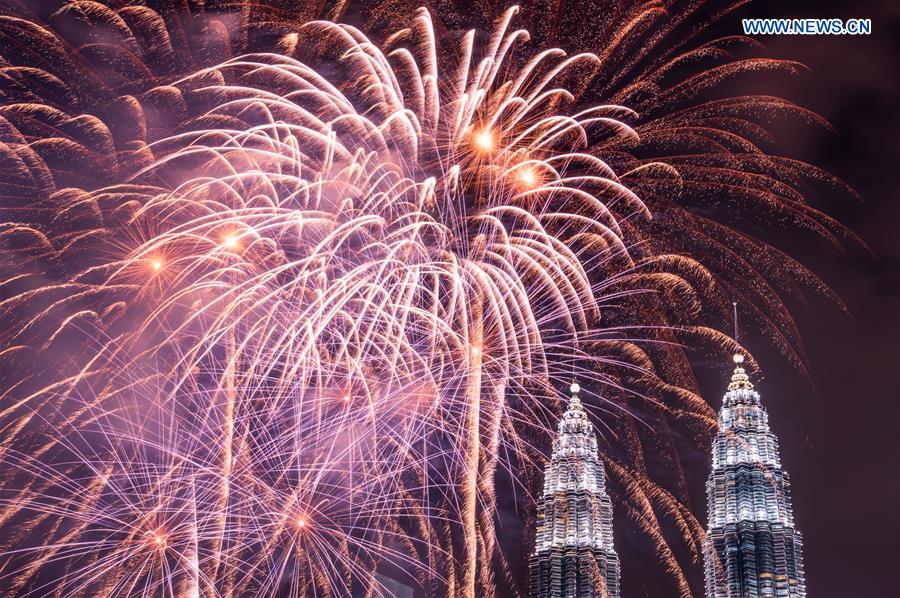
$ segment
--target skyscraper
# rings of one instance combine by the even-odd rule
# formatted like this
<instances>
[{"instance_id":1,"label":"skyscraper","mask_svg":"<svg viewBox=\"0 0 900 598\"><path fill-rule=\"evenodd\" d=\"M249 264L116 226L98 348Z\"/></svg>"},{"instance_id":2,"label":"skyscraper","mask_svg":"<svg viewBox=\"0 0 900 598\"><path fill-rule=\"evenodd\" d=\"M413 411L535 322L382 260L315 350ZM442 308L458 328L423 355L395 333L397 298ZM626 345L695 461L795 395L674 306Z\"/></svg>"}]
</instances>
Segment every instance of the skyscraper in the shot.
<instances>
[{"instance_id":1,"label":"skyscraper","mask_svg":"<svg viewBox=\"0 0 900 598\"><path fill-rule=\"evenodd\" d=\"M619 558L613 548L612 527L612 506L605 487L605 469L599 458L596 436L578 396L579 386L573 383L570 403L559 424L550 462L545 470L544 487L539 506L535 550L530 559L530 597L538 598L619 598Z\"/></svg>"},{"instance_id":2,"label":"skyscraper","mask_svg":"<svg viewBox=\"0 0 900 598\"><path fill-rule=\"evenodd\" d=\"M705 555L706 598L755 598L768 597L805 598L806 592L802 558L802 535L795 529L791 504L789 477L781 465L777 439L768 426L768 415L741 364L744 356L735 355L735 369L720 412L719 431L713 443L711 472L707 482L709 521Z\"/></svg>"}]
</instances>

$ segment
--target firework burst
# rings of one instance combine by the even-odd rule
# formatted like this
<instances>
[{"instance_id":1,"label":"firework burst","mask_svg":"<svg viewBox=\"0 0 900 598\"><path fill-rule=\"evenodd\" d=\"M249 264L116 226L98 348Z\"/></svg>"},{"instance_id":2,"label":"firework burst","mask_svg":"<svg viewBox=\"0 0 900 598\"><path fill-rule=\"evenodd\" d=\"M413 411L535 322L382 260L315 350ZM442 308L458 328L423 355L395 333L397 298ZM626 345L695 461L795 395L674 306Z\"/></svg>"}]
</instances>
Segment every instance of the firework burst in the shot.
<instances>
[{"instance_id":1,"label":"firework burst","mask_svg":"<svg viewBox=\"0 0 900 598\"><path fill-rule=\"evenodd\" d=\"M642 122L628 93L610 94L611 104L585 104L586 84L608 74L610 55L524 50L528 33L510 28L516 9L505 11L486 38L466 32L449 58L441 51L430 12L420 9L405 27L374 43L356 28L330 21L284 22L262 43L247 13L231 25L246 53L229 57L228 19L198 16L204 42L195 49L169 13L75 1L57 11L46 28L20 8L9 9L0 36L25 59L2 65L6 85L0 112L4 169L2 308L6 322L0 356L7 362L0 422L2 585L21 595L381 595L375 571L402 570L434 593L490 596L506 563L495 529L497 476L530 468L531 443L556 407L556 391L578 376L594 378L595 405L650 418L674 415L701 436L712 427L712 411L692 393L690 375L674 357L659 376L653 357L672 357L683 338L729 342L713 330L687 325L705 298L716 306L715 277L685 251L670 252L659 226L694 232L705 254L732 241L757 243L707 221L655 224L653 219L676 211L668 194L705 174L708 187L731 183L828 233L829 221L804 205L787 181L762 190L739 169L764 162L784 180L808 171L756 152L715 165L743 136L716 134L697 112L670 111ZM696 559L702 531L687 507L684 486L671 493L649 480L639 425L624 416L608 430L628 449L621 465L612 463L626 512L652 537L682 593L690 592L656 517L671 516ZM698 128L708 130L705 160L638 158L639 149L696 139ZM802 270L787 262L746 276L758 290ZM61 32L76 26L85 43L71 47ZM723 116L710 104L707 121ZM791 321L781 310L772 325Z\"/></svg>"}]
</instances>

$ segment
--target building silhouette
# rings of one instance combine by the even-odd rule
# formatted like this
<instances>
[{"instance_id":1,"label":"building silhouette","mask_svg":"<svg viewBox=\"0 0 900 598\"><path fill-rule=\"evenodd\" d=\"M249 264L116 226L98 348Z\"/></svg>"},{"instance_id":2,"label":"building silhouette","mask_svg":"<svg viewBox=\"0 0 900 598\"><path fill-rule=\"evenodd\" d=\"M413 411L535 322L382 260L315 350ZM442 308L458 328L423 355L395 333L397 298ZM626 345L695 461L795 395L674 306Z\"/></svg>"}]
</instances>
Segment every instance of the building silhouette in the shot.
<instances>
[{"instance_id":1,"label":"building silhouette","mask_svg":"<svg viewBox=\"0 0 900 598\"><path fill-rule=\"evenodd\" d=\"M612 507L605 485L605 469L599 457L595 432L578 397L579 385L573 383L571 400L558 426L558 434L554 441L551 459L545 470L544 487L539 505L535 549L530 559L530 598L619 598L620 563L613 546L612 527Z\"/></svg>"},{"instance_id":2,"label":"building silhouette","mask_svg":"<svg viewBox=\"0 0 900 598\"><path fill-rule=\"evenodd\" d=\"M720 411L719 430L712 447L712 468L707 484L709 522L704 555L707 598L754 598L769 597L804 598L806 594L802 557L802 535L795 528L791 504L789 476L781 467L777 437L769 429L768 415L742 366L743 356L735 355L735 368Z\"/></svg>"}]
</instances>

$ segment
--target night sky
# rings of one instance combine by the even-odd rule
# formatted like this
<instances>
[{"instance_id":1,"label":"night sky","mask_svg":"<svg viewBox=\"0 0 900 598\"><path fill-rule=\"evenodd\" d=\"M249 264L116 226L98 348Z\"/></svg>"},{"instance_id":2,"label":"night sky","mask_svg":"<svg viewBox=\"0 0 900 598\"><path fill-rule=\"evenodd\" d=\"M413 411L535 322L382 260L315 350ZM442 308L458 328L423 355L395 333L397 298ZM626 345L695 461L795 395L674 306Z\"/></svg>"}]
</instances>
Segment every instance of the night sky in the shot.
<instances>
[{"instance_id":1,"label":"night sky","mask_svg":"<svg viewBox=\"0 0 900 598\"><path fill-rule=\"evenodd\" d=\"M755 379L781 447L783 463L791 475L795 519L804 536L807 588L814 598L890 598L900 596L900 521L898 426L900 307L898 299L900 151L897 42L900 38L900 5L894 2L824 2L792 0L788 2L756 2L715 25L718 34L739 34L741 17L805 17L872 18L874 32L869 36L772 36L762 39L771 57L799 60L810 68L810 73L782 81L775 92L823 115L835 126L833 134L804 126L775 132L786 153L826 168L854 187L864 200L861 204L841 194L813 196L813 204L832 214L864 240L873 254L850 246L844 256L812 237L801 237L796 231L768 238L820 274L847 304L849 315L824 298L810 297L808 307L791 305L803 334L812 380L805 380L760 338L748 331L745 340L762 366L764 377ZM627 530L617 530L617 542L622 561L623 597L675 595L672 583L653 571L653 554L642 553L629 542ZM718 409L727 382L728 364L696 363L707 399ZM688 461L696 510L706 511L704 483L710 462L707 454ZM702 575L698 568L691 579L696 595L702 595Z\"/></svg>"}]
</instances>

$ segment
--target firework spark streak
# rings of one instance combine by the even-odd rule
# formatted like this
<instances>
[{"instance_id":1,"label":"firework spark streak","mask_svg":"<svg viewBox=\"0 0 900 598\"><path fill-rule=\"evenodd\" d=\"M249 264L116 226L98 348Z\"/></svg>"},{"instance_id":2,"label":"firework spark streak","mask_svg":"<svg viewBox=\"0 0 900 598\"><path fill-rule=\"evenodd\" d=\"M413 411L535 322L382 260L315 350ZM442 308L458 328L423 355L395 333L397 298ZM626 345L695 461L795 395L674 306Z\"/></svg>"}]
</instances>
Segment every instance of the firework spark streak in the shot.
<instances>
[{"instance_id":1,"label":"firework spark streak","mask_svg":"<svg viewBox=\"0 0 900 598\"><path fill-rule=\"evenodd\" d=\"M516 9L509 9L485 41L468 32L449 60L442 58L431 17L425 9L378 45L351 26L312 20L280 36L273 52L245 54L162 80L138 98L125 92L106 104L118 126L86 112L71 116L58 107L70 91L51 70L10 66L2 71L13 86L0 109L7 177L0 304L5 321L0 356L20 375L5 378L0 405L0 586L17 595L182 595L186 596L381 595L375 570L405 570L421 584L455 596L492 595L494 561L505 567L495 528L496 476L528 465L531 438L555 407L554 390L585 371L624 396L619 370L678 397L671 409L709 429L713 413L696 396L658 380L648 355L632 341L651 329L664 348L676 343L657 293L694 311L713 278L691 258L649 249L641 229L654 215L634 189L681 184L679 171L661 160L610 163L598 149L638 145L637 113L622 105L582 105L578 81L605 68L597 54L522 50L529 34L510 28ZM643 468L613 466L629 516L651 535L682 593L688 588L653 511L662 508L695 553L703 532L678 498L650 482ZM59 13L99 22L123 39L132 63L118 59L122 78L154 52L175 52L162 18L142 6L118 9L78 1ZM4 17L4 29L47 40L52 53L69 51L27 18ZM107 171L66 173L64 156L77 154L106 165ZM617 317L601 326L604 304L638 311L640 326ZM54 180L68 176L102 179L103 184L56 187ZM112 52L113 42L98 40L79 49L83 56ZM727 342L710 329L678 327L683 332ZM648 135L683 127L676 114ZM626 444L637 437L631 427L616 430ZM22 215L39 212L43 226Z\"/></svg>"}]
</instances>

